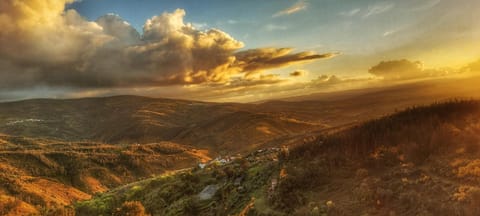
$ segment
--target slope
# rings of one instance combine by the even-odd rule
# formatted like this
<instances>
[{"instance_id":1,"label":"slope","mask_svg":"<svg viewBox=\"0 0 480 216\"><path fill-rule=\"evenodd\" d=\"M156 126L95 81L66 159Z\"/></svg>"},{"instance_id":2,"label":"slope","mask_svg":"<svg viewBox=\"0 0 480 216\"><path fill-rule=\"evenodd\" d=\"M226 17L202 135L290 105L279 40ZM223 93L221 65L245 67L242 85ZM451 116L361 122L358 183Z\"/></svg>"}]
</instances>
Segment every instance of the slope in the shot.
<instances>
[{"instance_id":1,"label":"slope","mask_svg":"<svg viewBox=\"0 0 480 216\"><path fill-rule=\"evenodd\" d=\"M203 169L188 170L172 175L158 177L116 189L76 205L77 215L102 214L111 214L126 201L135 200L144 205L147 212L153 215L226 215L230 214L247 215L416 215L473 215L479 211L480 191L478 175L480 151L480 101L453 101L421 107L413 107L401 112L346 129L325 133L312 142L305 143L286 149L271 148L258 151L224 164L213 164Z\"/></svg>"}]
</instances>

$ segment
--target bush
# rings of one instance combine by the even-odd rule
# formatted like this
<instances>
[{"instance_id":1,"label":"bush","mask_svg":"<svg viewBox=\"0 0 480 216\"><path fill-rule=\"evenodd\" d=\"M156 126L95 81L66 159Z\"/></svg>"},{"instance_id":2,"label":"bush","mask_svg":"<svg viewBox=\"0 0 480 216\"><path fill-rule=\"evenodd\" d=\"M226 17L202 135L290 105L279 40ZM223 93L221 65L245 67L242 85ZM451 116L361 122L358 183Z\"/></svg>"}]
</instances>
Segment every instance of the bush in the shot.
<instances>
[{"instance_id":1,"label":"bush","mask_svg":"<svg viewBox=\"0 0 480 216\"><path fill-rule=\"evenodd\" d=\"M297 207L304 204L306 199L303 195L305 190L308 190L317 187L321 186L327 183L329 178L327 171L324 164L316 161L301 166L293 167L287 167L286 175L280 179L273 193L270 197L270 201L275 208L280 209L286 211L290 213Z\"/></svg>"},{"instance_id":2,"label":"bush","mask_svg":"<svg viewBox=\"0 0 480 216\"><path fill-rule=\"evenodd\" d=\"M0 202L0 215L7 215L11 210L15 208L21 204L21 201L17 199L13 200L7 200L3 202Z\"/></svg>"},{"instance_id":3,"label":"bush","mask_svg":"<svg viewBox=\"0 0 480 216\"><path fill-rule=\"evenodd\" d=\"M146 216L145 209L141 202L137 201L126 201L128 202L124 202L121 207L116 210L113 215L116 216Z\"/></svg>"}]
</instances>

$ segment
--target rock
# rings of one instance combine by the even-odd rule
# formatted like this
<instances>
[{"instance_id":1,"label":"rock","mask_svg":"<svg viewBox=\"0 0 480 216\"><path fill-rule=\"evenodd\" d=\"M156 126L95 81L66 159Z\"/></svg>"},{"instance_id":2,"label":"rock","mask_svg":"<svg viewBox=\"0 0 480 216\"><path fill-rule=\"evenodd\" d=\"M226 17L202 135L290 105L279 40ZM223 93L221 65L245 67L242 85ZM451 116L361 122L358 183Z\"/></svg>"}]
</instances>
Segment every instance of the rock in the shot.
<instances>
[{"instance_id":1,"label":"rock","mask_svg":"<svg viewBox=\"0 0 480 216\"><path fill-rule=\"evenodd\" d=\"M326 205L328 209L334 208L335 206L334 202L330 200L326 202Z\"/></svg>"},{"instance_id":2,"label":"rock","mask_svg":"<svg viewBox=\"0 0 480 216\"><path fill-rule=\"evenodd\" d=\"M245 188L243 186L239 186L237 189L237 192L241 193L245 192Z\"/></svg>"},{"instance_id":3,"label":"rock","mask_svg":"<svg viewBox=\"0 0 480 216\"><path fill-rule=\"evenodd\" d=\"M320 210L318 206L315 206L311 211L311 215L314 216L319 216L320 214Z\"/></svg>"},{"instance_id":4,"label":"rock","mask_svg":"<svg viewBox=\"0 0 480 216\"><path fill-rule=\"evenodd\" d=\"M202 200L207 200L212 198L215 194L219 188L219 186L217 185L207 185L198 195L199 199Z\"/></svg>"},{"instance_id":5,"label":"rock","mask_svg":"<svg viewBox=\"0 0 480 216\"><path fill-rule=\"evenodd\" d=\"M234 186L240 186L242 181L243 181L243 177L237 177L234 181Z\"/></svg>"}]
</instances>

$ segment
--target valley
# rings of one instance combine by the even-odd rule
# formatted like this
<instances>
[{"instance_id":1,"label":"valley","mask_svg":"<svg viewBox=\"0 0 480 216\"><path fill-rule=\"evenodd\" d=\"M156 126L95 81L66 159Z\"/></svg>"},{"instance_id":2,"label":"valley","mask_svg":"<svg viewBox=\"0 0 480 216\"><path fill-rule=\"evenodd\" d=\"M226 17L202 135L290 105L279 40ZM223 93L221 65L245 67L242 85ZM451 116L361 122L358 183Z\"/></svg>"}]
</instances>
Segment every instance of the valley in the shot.
<instances>
[{"instance_id":1,"label":"valley","mask_svg":"<svg viewBox=\"0 0 480 216\"><path fill-rule=\"evenodd\" d=\"M479 165L478 161L480 136L480 101L453 101L422 107L412 108L350 128L322 135L309 142L276 150L270 149L263 149L225 164L210 165L203 168L196 168L171 175L160 176L113 190L95 197L91 200L78 203L76 208L79 215L115 215L140 210L155 215L375 215L477 215L480 190L477 179ZM136 208L127 208L130 204Z\"/></svg>"},{"instance_id":2,"label":"valley","mask_svg":"<svg viewBox=\"0 0 480 216\"><path fill-rule=\"evenodd\" d=\"M373 119L377 119L418 104L427 104L448 99L450 95L433 95L428 91L424 94L400 96L404 85L391 89L371 89L359 95L349 92L337 93L337 99L323 98L296 101L289 99L247 104L233 103L216 103L130 96L121 96L60 100L40 99L0 103L0 145L0 188L2 196L2 214L33 214L50 215L67 214L88 215L113 213L113 208L129 200L142 200L146 194L129 197L118 193L119 187L126 193L140 181L142 189L153 181L165 182L165 175L174 182L182 175L203 176L205 182L195 183L191 191L164 202L177 205L176 209L154 210L146 204L147 212L157 215L175 215L184 210L185 195L191 196L212 182L223 182L219 188L224 189L234 177L225 178L225 172L234 172L227 175L246 178L246 174L238 174L238 161L247 161L241 172L260 169L269 174L255 174L249 186L255 188L242 195L241 201L230 203L228 214L237 214L246 206L265 205L266 212L299 212L300 202L293 207L276 207L263 197L266 185L291 162L280 161L276 152L267 160L248 156L257 152L285 147L295 149L317 141L322 137L347 131ZM122 197L100 213L83 200L97 199L96 194L104 194L99 197ZM198 170L198 165L215 162L216 157L225 158L236 158L234 163ZM352 173L353 167L335 167L346 172ZM349 188L355 185L334 185L340 188ZM359 147L349 147L340 151L347 152ZM253 196L256 200L254 204L250 203ZM352 140L342 146L357 142ZM297 165L301 167L310 167L310 165ZM281 194L282 198L291 194ZM334 191L335 196L342 193ZM296 167L292 172L299 172ZM342 158L352 156L336 156ZM220 215L228 213L220 211ZM337 183L345 182L340 179ZM343 192L348 193L352 188Z\"/></svg>"}]
</instances>

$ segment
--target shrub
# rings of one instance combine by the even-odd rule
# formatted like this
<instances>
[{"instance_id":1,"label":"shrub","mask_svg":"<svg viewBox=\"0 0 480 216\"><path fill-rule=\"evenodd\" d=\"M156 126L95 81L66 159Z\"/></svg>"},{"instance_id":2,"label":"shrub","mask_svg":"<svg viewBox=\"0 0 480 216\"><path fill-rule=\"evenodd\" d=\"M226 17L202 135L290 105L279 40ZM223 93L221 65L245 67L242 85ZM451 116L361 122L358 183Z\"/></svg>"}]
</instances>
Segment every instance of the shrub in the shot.
<instances>
[{"instance_id":1,"label":"shrub","mask_svg":"<svg viewBox=\"0 0 480 216\"><path fill-rule=\"evenodd\" d=\"M124 202L121 207L116 210L113 215L116 216L146 216L145 209L141 202L137 201L126 201L128 202Z\"/></svg>"},{"instance_id":2,"label":"shrub","mask_svg":"<svg viewBox=\"0 0 480 216\"><path fill-rule=\"evenodd\" d=\"M0 215L7 215L11 210L15 208L21 204L21 201L17 199L8 200L1 202L0 203Z\"/></svg>"}]
</instances>

